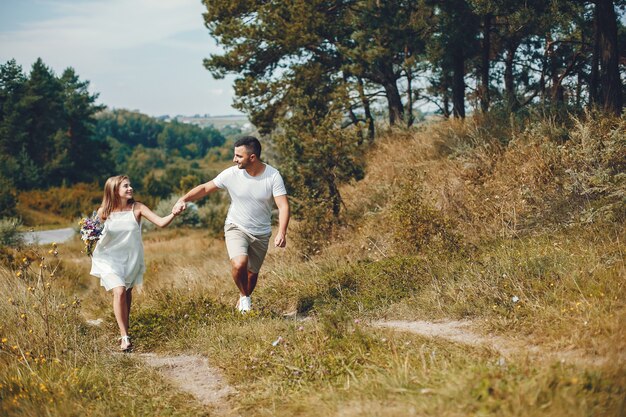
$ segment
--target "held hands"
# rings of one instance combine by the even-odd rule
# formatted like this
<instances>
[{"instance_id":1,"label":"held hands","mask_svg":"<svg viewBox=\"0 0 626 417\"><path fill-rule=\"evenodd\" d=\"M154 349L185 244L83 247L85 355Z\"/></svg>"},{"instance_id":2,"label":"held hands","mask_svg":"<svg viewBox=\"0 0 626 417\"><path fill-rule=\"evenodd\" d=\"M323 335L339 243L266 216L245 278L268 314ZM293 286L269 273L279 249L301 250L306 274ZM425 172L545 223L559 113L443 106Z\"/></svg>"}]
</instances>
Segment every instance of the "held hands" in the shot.
<instances>
[{"instance_id":1,"label":"held hands","mask_svg":"<svg viewBox=\"0 0 626 417\"><path fill-rule=\"evenodd\" d=\"M172 209L172 214L174 214L176 216L182 213L186 208L186 203L182 201L177 201L177 202Z\"/></svg>"},{"instance_id":2,"label":"held hands","mask_svg":"<svg viewBox=\"0 0 626 417\"><path fill-rule=\"evenodd\" d=\"M283 248L286 246L287 240L286 242L286 237L284 233L278 232L276 236L274 241L275 247L279 247Z\"/></svg>"}]
</instances>

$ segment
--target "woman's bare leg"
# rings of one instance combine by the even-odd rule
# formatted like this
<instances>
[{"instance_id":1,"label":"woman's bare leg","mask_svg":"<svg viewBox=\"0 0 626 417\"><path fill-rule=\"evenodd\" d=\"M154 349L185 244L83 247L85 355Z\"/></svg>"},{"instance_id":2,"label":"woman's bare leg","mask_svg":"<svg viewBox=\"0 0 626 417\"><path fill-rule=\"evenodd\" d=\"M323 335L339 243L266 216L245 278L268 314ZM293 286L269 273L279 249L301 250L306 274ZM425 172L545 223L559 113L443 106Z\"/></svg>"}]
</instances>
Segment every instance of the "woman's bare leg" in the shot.
<instances>
[{"instance_id":1,"label":"woman's bare leg","mask_svg":"<svg viewBox=\"0 0 626 417\"><path fill-rule=\"evenodd\" d=\"M128 336L128 321L129 307L127 304L128 301L126 288L124 286L120 286L112 289L113 293L113 308L117 323L122 337ZM123 349L127 348L129 343L127 343L123 338L120 348Z\"/></svg>"}]
</instances>

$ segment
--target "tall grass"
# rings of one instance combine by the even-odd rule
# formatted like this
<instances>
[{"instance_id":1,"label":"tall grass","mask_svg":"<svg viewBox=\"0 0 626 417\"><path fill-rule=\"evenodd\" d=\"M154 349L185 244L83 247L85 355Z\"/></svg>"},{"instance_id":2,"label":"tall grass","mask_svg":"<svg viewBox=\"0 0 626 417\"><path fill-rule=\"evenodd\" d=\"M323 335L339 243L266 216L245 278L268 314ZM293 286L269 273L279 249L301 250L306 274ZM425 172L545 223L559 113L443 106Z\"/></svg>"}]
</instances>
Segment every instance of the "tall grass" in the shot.
<instances>
[{"instance_id":1,"label":"tall grass","mask_svg":"<svg viewBox=\"0 0 626 417\"><path fill-rule=\"evenodd\" d=\"M234 308L237 296L223 242L208 229L168 229L144 234L147 269L144 288L135 295L130 327L139 351L199 353L210 358L239 393L231 398L231 406L243 414L255 416L317 416L476 415L521 416L621 415L626 408L625 330L624 195L624 120L590 114L577 117L546 117L531 114L526 117L482 118L437 123L381 138L368 156L366 179L341 189L348 211L340 238L330 239L319 253L310 253L290 239L287 249L270 248L253 299L254 313L243 317ZM47 299L60 336L45 344L46 326L39 313L45 283L15 275L26 265L15 255L10 267L2 271L1 332L5 340L0 371L2 410L6 413L69 415L68 408L87 414L197 415L199 408L136 359L109 354L116 331L108 296L88 274L88 259L79 254L79 241L60 246L62 260ZM546 351L570 351L581 357L574 365L514 353L503 359L497 351L368 327L369 319L470 319L477 331L539 346ZM46 365L18 359L26 348L32 357L46 357ZM104 317L104 327L91 328L83 320ZM25 257L36 272L39 254ZM49 262L58 259L52 254L42 254ZM29 322L19 321L25 311ZM125 393L140 393L130 399Z\"/></svg>"},{"instance_id":2,"label":"tall grass","mask_svg":"<svg viewBox=\"0 0 626 417\"><path fill-rule=\"evenodd\" d=\"M13 265L0 267L0 414L15 416L52 415L64 416L85 415L200 415L203 411L196 405L189 402L189 397L171 389L154 371L137 367L135 361L122 355L112 355L114 329L111 322L108 329L92 328L85 323L82 305L93 301L80 298L88 286L76 281L90 278L76 272L62 246L51 245L45 248L26 247ZM152 398L157 392L162 402L155 403ZM74 250L79 253L78 242Z\"/></svg>"}]
</instances>

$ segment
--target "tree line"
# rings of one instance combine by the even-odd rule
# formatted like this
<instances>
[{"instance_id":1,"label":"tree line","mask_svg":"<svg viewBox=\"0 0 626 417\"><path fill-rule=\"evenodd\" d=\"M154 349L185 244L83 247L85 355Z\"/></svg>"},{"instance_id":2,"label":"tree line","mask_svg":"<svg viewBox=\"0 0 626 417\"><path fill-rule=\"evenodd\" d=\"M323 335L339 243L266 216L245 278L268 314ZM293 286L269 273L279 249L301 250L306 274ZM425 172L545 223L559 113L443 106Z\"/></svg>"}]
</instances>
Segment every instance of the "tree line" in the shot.
<instances>
[{"instance_id":1,"label":"tree line","mask_svg":"<svg viewBox=\"0 0 626 417\"><path fill-rule=\"evenodd\" d=\"M292 112L293 95L299 91L324 96L327 102L343 100L341 109L351 123L365 125L373 138L373 102L384 100L389 124L412 124L415 104L430 102L445 116L464 117L468 109L487 111L495 104L513 110L533 102L570 105L576 107L596 105L616 114L622 113L624 88L620 76L619 59L625 56L626 33L619 18L626 4L625 0L526 0L310 0L240 0L234 1L206 0L205 25L224 51L205 59L205 65L217 78L229 73L238 74L235 86L237 96L236 107L250 114L254 124L269 131Z\"/></svg>"},{"instance_id":2,"label":"tree line","mask_svg":"<svg viewBox=\"0 0 626 417\"><path fill-rule=\"evenodd\" d=\"M222 134L212 127L203 128L174 121L168 122L126 110L107 110L96 102L98 95L89 92L89 82L81 79L71 67L58 76L38 58L27 75L14 59L0 65L0 189L0 215L15 215L16 193L21 190L46 189L50 187L80 183L100 183L109 176L122 172L133 175L133 182L140 189L147 184L157 197L169 195L174 186L178 187L181 179L190 175L202 176L200 166L192 162L214 154L212 158L223 159L227 156L222 148L226 140ZM165 173L162 179L155 173L157 169Z\"/></svg>"},{"instance_id":3,"label":"tree line","mask_svg":"<svg viewBox=\"0 0 626 417\"><path fill-rule=\"evenodd\" d=\"M309 232L331 229L339 220L342 202L338 184L363 177L362 145L374 141L381 114L385 115L383 126L412 126L415 122L419 107L425 104L445 117L464 118L468 113L511 114L532 106L576 110L592 107L614 114L622 114L624 87L619 65L624 72L626 33L622 20L626 1L622 0L285 0L205 0L205 25L222 49L205 59L204 65L216 78L235 73L235 107L248 114L251 120L271 141L279 156L293 197L295 213L302 219L311 219Z\"/></svg>"}]
</instances>

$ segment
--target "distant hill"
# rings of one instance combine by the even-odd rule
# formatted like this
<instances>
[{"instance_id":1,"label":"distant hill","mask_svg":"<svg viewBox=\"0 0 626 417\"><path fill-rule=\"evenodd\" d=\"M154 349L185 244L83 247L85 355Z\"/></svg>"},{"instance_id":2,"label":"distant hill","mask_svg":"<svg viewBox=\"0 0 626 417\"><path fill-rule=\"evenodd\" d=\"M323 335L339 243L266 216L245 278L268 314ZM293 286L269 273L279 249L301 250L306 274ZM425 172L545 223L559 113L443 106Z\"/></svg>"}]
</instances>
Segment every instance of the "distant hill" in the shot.
<instances>
[{"instance_id":1,"label":"distant hill","mask_svg":"<svg viewBox=\"0 0 626 417\"><path fill-rule=\"evenodd\" d=\"M233 115L213 116L205 115L183 116L179 115L171 119L182 123L193 124L202 127L212 126L218 130L221 130L226 127L237 128L241 129L242 133L253 131L254 127L245 115Z\"/></svg>"}]
</instances>

